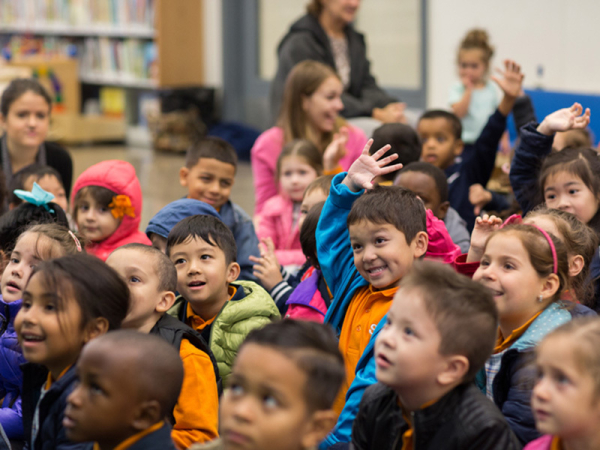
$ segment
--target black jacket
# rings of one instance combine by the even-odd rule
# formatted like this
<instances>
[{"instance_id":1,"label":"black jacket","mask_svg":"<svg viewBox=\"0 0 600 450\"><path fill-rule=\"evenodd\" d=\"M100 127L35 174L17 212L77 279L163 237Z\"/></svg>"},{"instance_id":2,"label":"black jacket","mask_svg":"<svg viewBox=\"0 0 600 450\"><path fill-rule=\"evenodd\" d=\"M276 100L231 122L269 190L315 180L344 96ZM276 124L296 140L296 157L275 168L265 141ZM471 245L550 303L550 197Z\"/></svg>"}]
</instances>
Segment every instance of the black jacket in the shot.
<instances>
[{"instance_id":1,"label":"black jacket","mask_svg":"<svg viewBox=\"0 0 600 450\"><path fill-rule=\"evenodd\" d=\"M54 382L40 403L39 410L39 427L35 445L31 445L32 424L36 407L40 396L41 388L47 381L48 372L45 367L35 364L28 363L22 365L23 371L22 409L25 434L28 442L28 448L32 450L89 450L93 449L93 443L73 443L66 438L65 431L62 423L68 395L73 391L77 377L74 364L60 379Z\"/></svg>"},{"instance_id":2,"label":"black jacket","mask_svg":"<svg viewBox=\"0 0 600 450\"><path fill-rule=\"evenodd\" d=\"M171 438L171 428L165 423L161 428L145 436L127 449L130 450L177 450Z\"/></svg>"},{"instance_id":3,"label":"black jacket","mask_svg":"<svg viewBox=\"0 0 600 450\"><path fill-rule=\"evenodd\" d=\"M278 67L276 75L271 84L271 113L274 118L278 116L282 101L286 78L293 67L298 63L305 60L314 60L325 64L335 69L335 62L330 43L328 37L316 18L310 14L306 14L293 24L278 46ZM344 109L341 114L347 118L372 115L372 110L377 107L384 107L390 103L399 101L384 92L377 84L375 79L370 72L370 64L366 56L366 47L364 36L348 24L346 31L350 63L350 83L347 90L343 93L342 98Z\"/></svg>"},{"instance_id":4,"label":"black jacket","mask_svg":"<svg viewBox=\"0 0 600 450\"><path fill-rule=\"evenodd\" d=\"M516 438L502 415L492 402L483 395L475 385L467 384L455 388L430 407L414 412L412 418L414 427L413 446L414 450L514 450L521 449L521 445ZM377 383L366 390L353 426L351 448L357 450L401 450L403 444L402 437L409 427L402 415L395 392L381 383Z\"/></svg>"}]
</instances>

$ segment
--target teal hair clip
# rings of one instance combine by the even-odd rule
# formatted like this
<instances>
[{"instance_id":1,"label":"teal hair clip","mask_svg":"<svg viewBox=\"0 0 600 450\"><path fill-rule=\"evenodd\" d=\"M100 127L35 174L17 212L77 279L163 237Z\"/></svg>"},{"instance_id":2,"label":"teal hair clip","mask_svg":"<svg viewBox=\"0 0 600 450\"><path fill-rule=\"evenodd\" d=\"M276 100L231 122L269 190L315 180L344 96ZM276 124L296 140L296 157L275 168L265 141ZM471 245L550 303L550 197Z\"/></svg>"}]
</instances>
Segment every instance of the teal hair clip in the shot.
<instances>
[{"instance_id":1,"label":"teal hair clip","mask_svg":"<svg viewBox=\"0 0 600 450\"><path fill-rule=\"evenodd\" d=\"M26 202L33 204L37 206L43 206L46 210L52 214L56 212L47 205L56 197L54 195L44 190L34 181L33 187L31 192L18 189L13 191L16 196Z\"/></svg>"}]
</instances>

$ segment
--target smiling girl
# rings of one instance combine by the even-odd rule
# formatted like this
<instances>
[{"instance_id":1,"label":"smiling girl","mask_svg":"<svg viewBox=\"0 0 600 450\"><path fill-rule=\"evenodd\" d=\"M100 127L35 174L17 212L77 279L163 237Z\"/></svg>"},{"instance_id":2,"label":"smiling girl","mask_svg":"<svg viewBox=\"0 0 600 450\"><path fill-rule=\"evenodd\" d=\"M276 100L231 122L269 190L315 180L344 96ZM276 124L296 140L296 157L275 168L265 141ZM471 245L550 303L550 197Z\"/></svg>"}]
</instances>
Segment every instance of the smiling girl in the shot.
<instances>
[{"instance_id":1,"label":"smiling girl","mask_svg":"<svg viewBox=\"0 0 600 450\"><path fill-rule=\"evenodd\" d=\"M339 115L344 107L341 98L343 87L338 75L329 67L315 61L304 61L295 66L289 75L286 84L283 103L277 125L261 134L252 148L251 155L256 200L255 215L260 215L267 200L278 193L277 181L275 176L277 161L284 146L297 139L309 139L323 155L330 144L335 143L338 151L332 153L332 157L323 161L325 174L336 173L347 169L359 157L367 139L364 133L357 128L345 124Z\"/></svg>"}]
</instances>

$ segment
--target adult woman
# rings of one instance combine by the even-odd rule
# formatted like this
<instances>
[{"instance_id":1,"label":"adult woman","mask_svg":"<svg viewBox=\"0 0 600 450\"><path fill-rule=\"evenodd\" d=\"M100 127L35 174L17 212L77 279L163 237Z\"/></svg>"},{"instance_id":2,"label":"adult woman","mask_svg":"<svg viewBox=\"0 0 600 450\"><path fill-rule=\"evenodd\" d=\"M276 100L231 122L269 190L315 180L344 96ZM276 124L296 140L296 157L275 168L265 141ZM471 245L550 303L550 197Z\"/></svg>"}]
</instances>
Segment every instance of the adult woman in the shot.
<instances>
[{"instance_id":1,"label":"adult woman","mask_svg":"<svg viewBox=\"0 0 600 450\"><path fill-rule=\"evenodd\" d=\"M271 86L271 112L274 116L278 113L282 100L285 80L293 67L302 60L314 60L324 63L338 72L344 87L342 98L344 106L341 115L347 118L360 117L371 117L382 122L398 122L403 120L403 105L388 95L379 87L370 72L370 64L366 57L366 47L363 35L354 30L352 24L361 0L312 0L307 7L307 14L294 23L287 34L280 43L278 49L278 70Z\"/></svg>"},{"instance_id":2,"label":"adult woman","mask_svg":"<svg viewBox=\"0 0 600 450\"><path fill-rule=\"evenodd\" d=\"M49 129L51 106L51 98L44 88L35 79L17 79L12 81L3 93L0 99L0 124L6 133L0 138L0 163L8 186L14 173L31 164L36 163L50 166L57 170L61 177L66 192L70 192L72 180L72 160L68 152L62 147L55 143L45 142Z\"/></svg>"},{"instance_id":3,"label":"adult woman","mask_svg":"<svg viewBox=\"0 0 600 450\"><path fill-rule=\"evenodd\" d=\"M251 156L256 198L255 215L260 214L265 201L277 194L277 185L275 179L275 168L278 157L284 145L296 139L307 139L313 142L324 155L324 170L333 173L339 170L347 170L352 163L361 153L367 138L360 129L345 124L338 114L344 107L341 98L343 87L338 75L329 67L315 61L304 61L293 68L286 83L283 103L277 125L261 134L252 148Z\"/></svg>"}]
</instances>

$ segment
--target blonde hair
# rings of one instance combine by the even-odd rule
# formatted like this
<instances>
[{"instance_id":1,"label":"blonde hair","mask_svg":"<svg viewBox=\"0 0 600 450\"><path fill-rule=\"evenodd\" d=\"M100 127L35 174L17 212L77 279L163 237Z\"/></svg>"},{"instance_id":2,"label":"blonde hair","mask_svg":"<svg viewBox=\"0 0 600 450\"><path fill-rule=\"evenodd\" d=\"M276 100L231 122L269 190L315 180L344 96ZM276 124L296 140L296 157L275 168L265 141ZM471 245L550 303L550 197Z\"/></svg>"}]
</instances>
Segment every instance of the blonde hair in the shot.
<instances>
[{"instance_id":1,"label":"blonde hair","mask_svg":"<svg viewBox=\"0 0 600 450\"><path fill-rule=\"evenodd\" d=\"M460 45L458 55L458 62L460 62L460 57L461 51L465 50L478 49L482 51L483 55L483 61L488 68L490 61L494 54L494 47L490 45L487 31L483 29L471 29L463 39Z\"/></svg>"},{"instance_id":2,"label":"blonde hair","mask_svg":"<svg viewBox=\"0 0 600 450\"><path fill-rule=\"evenodd\" d=\"M334 77L339 80L337 73L331 67L316 61L308 60L299 63L293 68L288 76L286 81L282 105L278 121L278 125L284 130L284 143L286 144L297 139L307 139L309 136L309 130L308 119L303 107L303 101L306 97L310 97L320 87L323 82L329 78ZM332 139L334 134L340 124L336 124L336 130L332 132L324 134L321 142L319 150L323 152Z\"/></svg>"},{"instance_id":3,"label":"blonde hair","mask_svg":"<svg viewBox=\"0 0 600 450\"><path fill-rule=\"evenodd\" d=\"M572 320L554 330L543 339L542 344L553 338L560 338L566 336L572 338L572 351L580 370L587 372L594 379L596 398L600 393L600 318L596 316L587 316ZM539 356L541 345L536 350L536 354Z\"/></svg>"}]
</instances>

